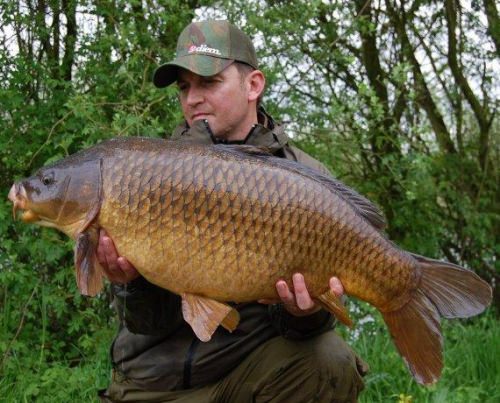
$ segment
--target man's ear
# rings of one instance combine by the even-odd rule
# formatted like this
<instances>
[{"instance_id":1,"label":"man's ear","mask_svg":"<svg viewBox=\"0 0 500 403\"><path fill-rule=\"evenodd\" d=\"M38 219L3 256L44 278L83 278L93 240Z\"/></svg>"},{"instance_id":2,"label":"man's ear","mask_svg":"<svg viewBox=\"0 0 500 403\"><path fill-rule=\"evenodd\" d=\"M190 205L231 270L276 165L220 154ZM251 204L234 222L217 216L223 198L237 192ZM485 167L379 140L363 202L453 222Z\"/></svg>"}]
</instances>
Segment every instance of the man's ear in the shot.
<instances>
[{"instance_id":1,"label":"man's ear","mask_svg":"<svg viewBox=\"0 0 500 403\"><path fill-rule=\"evenodd\" d=\"M255 70L249 73L247 77L248 98L248 102L257 101L259 97L264 90L265 84L265 77L263 73L259 70Z\"/></svg>"}]
</instances>

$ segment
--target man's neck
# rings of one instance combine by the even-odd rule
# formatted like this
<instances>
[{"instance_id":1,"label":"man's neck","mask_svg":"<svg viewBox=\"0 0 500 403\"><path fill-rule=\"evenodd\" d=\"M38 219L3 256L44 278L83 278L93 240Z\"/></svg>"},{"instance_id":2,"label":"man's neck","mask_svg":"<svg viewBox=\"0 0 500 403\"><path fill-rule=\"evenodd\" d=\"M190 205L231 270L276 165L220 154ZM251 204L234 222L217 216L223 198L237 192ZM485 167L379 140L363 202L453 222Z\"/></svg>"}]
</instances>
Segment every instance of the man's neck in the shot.
<instances>
[{"instance_id":1,"label":"man's neck","mask_svg":"<svg viewBox=\"0 0 500 403\"><path fill-rule=\"evenodd\" d=\"M239 141L243 141L248 135L254 125L258 123L257 110L256 108L251 110L254 111L246 117L241 123L230 132L216 136L229 142Z\"/></svg>"}]
</instances>

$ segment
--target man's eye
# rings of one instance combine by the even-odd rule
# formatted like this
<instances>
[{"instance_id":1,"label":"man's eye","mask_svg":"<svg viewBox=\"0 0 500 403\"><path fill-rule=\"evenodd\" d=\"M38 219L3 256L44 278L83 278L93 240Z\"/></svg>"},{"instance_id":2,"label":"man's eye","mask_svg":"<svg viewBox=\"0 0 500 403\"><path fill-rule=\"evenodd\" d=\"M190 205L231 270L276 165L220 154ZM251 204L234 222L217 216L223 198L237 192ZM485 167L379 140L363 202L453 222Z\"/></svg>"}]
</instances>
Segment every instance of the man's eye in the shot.
<instances>
[{"instance_id":1,"label":"man's eye","mask_svg":"<svg viewBox=\"0 0 500 403\"><path fill-rule=\"evenodd\" d=\"M220 80L215 78L208 78L203 82L207 85L212 85L216 84L220 82Z\"/></svg>"}]
</instances>

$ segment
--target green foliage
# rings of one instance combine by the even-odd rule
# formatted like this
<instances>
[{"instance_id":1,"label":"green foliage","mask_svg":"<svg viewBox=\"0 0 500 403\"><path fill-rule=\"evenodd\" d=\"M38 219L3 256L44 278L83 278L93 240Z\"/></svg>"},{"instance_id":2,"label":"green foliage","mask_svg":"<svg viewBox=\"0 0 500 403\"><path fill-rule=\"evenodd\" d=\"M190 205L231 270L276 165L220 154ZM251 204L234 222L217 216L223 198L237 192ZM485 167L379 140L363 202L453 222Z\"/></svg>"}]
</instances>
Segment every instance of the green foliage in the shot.
<instances>
[{"instance_id":1,"label":"green foliage","mask_svg":"<svg viewBox=\"0 0 500 403\"><path fill-rule=\"evenodd\" d=\"M32 401L52 403L57 402L97 401L97 391L106 388L111 370L108 357L109 345L112 339L112 331L107 329L103 331L95 331L92 336L92 352L87 355L82 353L77 360L50 361L46 359L35 362L37 355L19 354L11 358L5 375L0 380L0 393L4 402Z\"/></svg>"},{"instance_id":2,"label":"green foliage","mask_svg":"<svg viewBox=\"0 0 500 403\"><path fill-rule=\"evenodd\" d=\"M498 109L495 55L483 19L482 3L476 1L473 10L461 9L459 33L460 64L490 125L481 129L479 112L473 111L449 68L446 45L447 25L443 8L432 1L408 2L403 27L387 7L393 2L339 1L223 0L215 8L202 1L61 1L39 2L41 8L24 7L21 1L0 1L0 253L0 396L7 401L87 401L95 399L95 390L106 386L110 364L106 355L116 324L107 292L94 299L80 297L74 281L71 241L53 231L14 222L6 195L14 180L29 175L37 168L109 137L138 135L161 136L170 133L181 117L174 88L160 91L152 86L151 75L159 62L172 58L178 33L194 15L226 15L254 36L268 84L265 106L272 115L287 122L295 143L324 163L340 178L380 205L388 219L388 233L401 247L435 258L444 257L477 270L483 277L499 283L499 125L492 111ZM439 385L424 390L413 383L389 340L385 327L370 308L360 307L357 316L365 321L361 332L345 335L372 367L362 401L498 402L498 321L493 312L471 321L445 323L446 369ZM412 48L426 53L425 77L431 97L426 96L418 80L417 67L404 49L403 32L408 36ZM438 132L431 113L438 111L445 127ZM454 147L444 148L439 139L446 136ZM434 101L430 109L424 103Z\"/></svg>"},{"instance_id":3,"label":"green foliage","mask_svg":"<svg viewBox=\"0 0 500 403\"><path fill-rule=\"evenodd\" d=\"M445 365L442 377L435 385L424 387L420 386L408 376L408 371L390 339L387 329L380 316L373 308L364 305L359 308L358 317L368 321L359 320L354 332L343 329L339 330L353 348L370 366L370 370L365 379L366 388L360 397L360 402L411 402L448 403L497 402L500 398L500 393L497 387L500 377L500 364L497 358L500 353L500 347L497 341L500 336L500 324L492 311L466 322L462 321L443 321L444 351Z\"/></svg>"},{"instance_id":4,"label":"green foliage","mask_svg":"<svg viewBox=\"0 0 500 403\"><path fill-rule=\"evenodd\" d=\"M96 389L105 387L110 369L108 353L112 335L118 325L110 305L110 295L106 292L93 299L80 296L74 280L72 242L57 232L15 222L6 196L14 180L30 175L37 168L109 137L138 135L163 136L170 132L181 118L174 90L158 91L151 82L152 73L159 62L170 58L173 54L178 33L193 16L193 2L166 2L152 9L145 5L118 0L114 2L58 2L40 3L45 9L22 8L22 2L0 2L2 29L0 55L0 272L0 393L3 401L78 401L95 399ZM80 26L73 35L70 24L73 17L80 19ZM54 16L63 14L66 26Z\"/></svg>"}]
</instances>

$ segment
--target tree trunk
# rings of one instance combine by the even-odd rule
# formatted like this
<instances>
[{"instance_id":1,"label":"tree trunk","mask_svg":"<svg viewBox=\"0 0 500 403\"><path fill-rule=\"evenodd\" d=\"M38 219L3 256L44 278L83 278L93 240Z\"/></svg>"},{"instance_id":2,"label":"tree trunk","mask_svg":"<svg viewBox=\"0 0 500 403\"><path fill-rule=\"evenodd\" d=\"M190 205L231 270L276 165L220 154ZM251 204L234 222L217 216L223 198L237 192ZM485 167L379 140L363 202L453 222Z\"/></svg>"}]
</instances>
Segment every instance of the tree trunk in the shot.
<instances>
[{"instance_id":1,"label":"tree trunk","mask_svg":"<svg viewBox=\"0 0 500 403\"><path fill-rule=\"evenodd\" d=\"M457 152L446 125L437 105L434 101L427 85L419 63L414 53L413 47L409 39L404 21L404 14L400 16L400 11L396 11L391 4L390 0L386 0L386 4L389 17L394 27L401 45L404 54L412 66L417 94L417 101L425 111L428 117L435 134L439 146L442 151L453 154Z\"/></svg>"},{"instance_id":2,"label":"tree trunk","mask_svg":"<svg viewBox=\"0 0 500 403\"><path fill-rule=\"evenodd\" d=\"M488 23L488 28L487 32L492 38L496 48L497 55L500 56L500 18L499 18L495 0L484 0L484 10L487 17Z\"/></svg>"},{"instance_id":3,"label":"tree trunk","mask_svg":"<svg viewBox=\"0 0 500 403\"><path fill-rule=\"evenodd\" d=\"M491 123L490 114L487 106L483 107L471 88L468 81L464 75L462 67L459 64L457 54L457 44L456 31L457 27L456 14L457 14L455 0L445 0L446 17L448 29L448 62L456 83L469 103L479 126L479 165L484 173L487 166L489 143L489 135Z\"/></svg>"},{"instance_id":4,"label":"tree trunk","mask_svg":"<svg viewBox=\"0 0 500 403\"><path fill-rule=\"evenodd\" d=\"M71 81L72 77L72 70L74 63L75 45L77 37L76 8L77 0L62 0L62 8L67 20L66 25L66 35L64 39L65 49L61 67L62 73L62 78L66 81Z\"/></svg>"}]
</instances>

